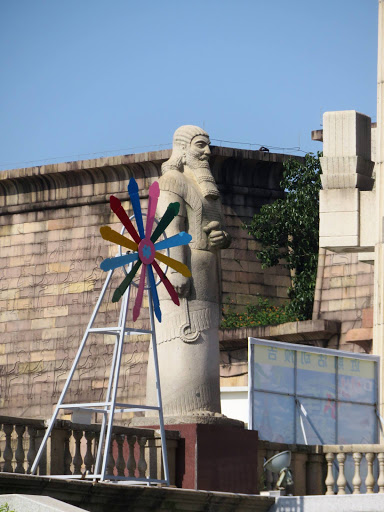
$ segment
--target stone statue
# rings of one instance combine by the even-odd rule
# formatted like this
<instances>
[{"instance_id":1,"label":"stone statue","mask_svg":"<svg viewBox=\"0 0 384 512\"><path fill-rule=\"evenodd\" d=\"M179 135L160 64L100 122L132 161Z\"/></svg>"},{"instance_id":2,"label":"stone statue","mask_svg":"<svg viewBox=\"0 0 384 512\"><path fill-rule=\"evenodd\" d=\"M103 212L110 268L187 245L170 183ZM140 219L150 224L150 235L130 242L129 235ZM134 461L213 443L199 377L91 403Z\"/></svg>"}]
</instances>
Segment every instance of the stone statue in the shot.
<instances>
[{"instance_id":1,"label":"stone statue","mask_svg":"<svg viewBox=\"0 0 384 512\"><path fill-rule=\"evenodd\" d=\"M218 330L220 319L221 286L220 251L230 245L230 235L223 230L223 216L220 195L209 166L210 142L208 134L199 127L188 125L177 128L173 138L173 150L171 158L162 165L162 175L159 182L161 192L158 207L158 219L162 216L170 202L180 202L179 214L166 231L168 237L183 230L193 235L190 245L171 249L170 256L186 264L192 272L192 278L187 278L169 268L167 275L180 296L180 307L173 303L163 286L158 287L162 313L162 322L156 324L156 330L164 412L165 416L220 416L219 361L219 347ZM147 404L156 404L153 363L150 354L147 384Z\"/></svg>"}]
</instances>

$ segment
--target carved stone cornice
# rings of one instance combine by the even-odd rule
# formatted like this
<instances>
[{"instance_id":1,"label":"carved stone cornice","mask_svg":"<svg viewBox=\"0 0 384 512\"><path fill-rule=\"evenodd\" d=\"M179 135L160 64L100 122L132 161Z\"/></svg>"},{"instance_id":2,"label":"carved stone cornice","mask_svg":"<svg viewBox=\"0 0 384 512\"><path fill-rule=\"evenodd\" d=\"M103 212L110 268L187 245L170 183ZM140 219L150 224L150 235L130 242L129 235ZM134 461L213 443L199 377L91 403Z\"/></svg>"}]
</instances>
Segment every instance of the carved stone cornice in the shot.
<instances>
[{"instance_id":1,"label":"carved stone cornice","mask_svg":"<svg viewBox=\"0 0 384 512\"><path fill-rule=\"evenodd\" d=\"M119 195L127 182L133 175L137 181L144 180L139 186L145 198L150 182L161 175L161 164L171 156L171 150L160 151L62 163L10 170L0 172L0 215L44 209L50 209L108 202L110 193ZM285 155L255 151L212 146L211 167L221 192L233 192L233 186L239 194L245 178L247 187L268 191L272 195L279 191L279 182L281 177L282 163L289 157ZM125 183L123 188L121 182Z\"/></svg>"}]
</instances>

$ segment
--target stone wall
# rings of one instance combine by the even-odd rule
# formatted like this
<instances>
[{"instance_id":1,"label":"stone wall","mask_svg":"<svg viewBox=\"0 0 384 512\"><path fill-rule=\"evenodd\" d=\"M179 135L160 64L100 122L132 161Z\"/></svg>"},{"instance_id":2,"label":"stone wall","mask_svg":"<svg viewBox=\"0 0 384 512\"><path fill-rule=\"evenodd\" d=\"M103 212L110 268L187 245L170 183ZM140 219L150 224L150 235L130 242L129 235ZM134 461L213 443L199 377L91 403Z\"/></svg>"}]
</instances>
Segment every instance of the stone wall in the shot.
<instances>
[{"instance_id":1,"label":"stone wall","mask_svg":"<svg viewBox=\"0 0 384 512\"><path fill-rule=\"evenodd\" d=\"M116 229L120 227L109 207L109 195L116 194L131 213L126 186L132 175L138 182L145 210L149 183L159 176L161 163L171 155L169 150L159 152L59 164L1 172L0 177L0 403L2 414L48 418L63 386L105 278L99 266L103 258L114 255L116 249L100 237L99 230L100 225L109 225ZM242 228L242 224L249 221L261 205L283 196L279 186L284 156L272 154L223 148L212 148L212 169L221 191L228 230L233 237L232 247L222 252L223 277L222 282L223 300L232 299L239 309L252 300L256 293L283 301L290 281L287 271L280 266L265 273L256 260L254 242ZM91 335L70 389L68 399L72 401L89 401L101 399L106 388L114 342L111 336ZM120 380L120 399L140 403L144 401L148 339L144 336L132 336L125 345ZM111 292L123 276L119 270L114 276L115 280L97 318L96 326L115 325L119 307L111 303ZM148 311L146 308L135 326L139 328L148 326Z\"/></svg>"},{"instance_id":2,"label":"stone wall","mask_svg":"<svg viewBox=\"0 0 384 512\"><path fill-rule=\"evenodd\" d=\"M340 321L340 335L335 335L329 340L328 347L355 352L372 352L373 300L373 286L374 280L373 265L359 260L359 253L337 253L320 249L314 308L313 319L322 319Z\"/></svg>"}]
</instances>

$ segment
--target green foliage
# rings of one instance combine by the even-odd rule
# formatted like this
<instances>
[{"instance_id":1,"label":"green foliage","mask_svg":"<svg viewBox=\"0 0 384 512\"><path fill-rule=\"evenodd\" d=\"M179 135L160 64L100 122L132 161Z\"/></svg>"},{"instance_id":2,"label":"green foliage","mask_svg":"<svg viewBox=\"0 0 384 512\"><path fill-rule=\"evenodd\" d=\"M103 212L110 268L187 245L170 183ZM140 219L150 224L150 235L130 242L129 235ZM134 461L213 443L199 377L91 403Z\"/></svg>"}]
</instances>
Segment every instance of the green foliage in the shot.
<instances>
[{"instance_id":1,"label":"green foliage","mask_svg":"<svg viewBox=\"0 0 384 512\"><path fill-rule=\"evenodd\" d=\"M8 503L3 504L5 505L0 505L0 512L17 512L14 510L10 510Z\"/></svg>"},{"instance_id":2,"label":"green foliage","mask_svg":"<svg viewBox=\"0 0 384 512\"><path fill-rule=\"evenodd\" d=\"M275 306L266 298L258 297L256 304L247 304L245 312L240 313L235 311L233 302L228 302L223 308L223 316L221 326L222 329L231 329L241 327L252 327L272 325L276 325L287 322L297 321L298 319L288 307L290 305L280 306Z\"/></svg>"},{"instance_id":3,"label":"green foliage","mask_svg":"<svg viewBox=\"0 0 384 512\"><path fill-rule=\"evenodd\" d=\"M301 320L311 319L312 313L317 267L318 251L319 209L319 192L321 188L320 176L321 172L319 158L322 154L318 152L316 157L312 154L306 154L304 163L291 159L284 163L283 177L280 184L286 193L286 198L276 200L273 204L264 205L249 225L245 226L249 234L253 235L261 245L261 249L256 254L261 261L263 268L275 266L280 262L287 268L294 273L291 286L288 290L289 303L286 311Z\"/></svg>"}]
</instances>

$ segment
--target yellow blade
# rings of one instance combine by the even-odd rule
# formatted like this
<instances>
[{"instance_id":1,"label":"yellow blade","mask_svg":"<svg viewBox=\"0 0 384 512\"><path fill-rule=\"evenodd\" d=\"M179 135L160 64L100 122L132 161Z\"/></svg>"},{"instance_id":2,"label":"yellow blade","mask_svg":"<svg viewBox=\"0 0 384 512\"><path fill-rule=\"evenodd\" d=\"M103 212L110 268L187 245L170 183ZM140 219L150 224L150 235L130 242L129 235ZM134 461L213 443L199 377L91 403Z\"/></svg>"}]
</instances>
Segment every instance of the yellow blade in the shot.
<instances>
[{"instance_id":1,"label":"yellow blade","mask_svg":"<svg viewBox=\"0 0 384 512\"><path fill-rule=\"evenodd\" d=\"M114 243L127 248L133 251L138 251L138 245L134 242L120 234L108 226L103 226L100 228L100 232L103 239Z\"/></svg>"},{"instance_id":2,"label":"yellow blade","mask_svg":"<svg viewBox=\"0 0 384 512\"><path fill-rule=\"evenodd\" d=\"M191 273L188 267L184 264L159 252L155 252L155 258L172 268L186 277L191 277Z\"/></svg>"}]
</instances>

